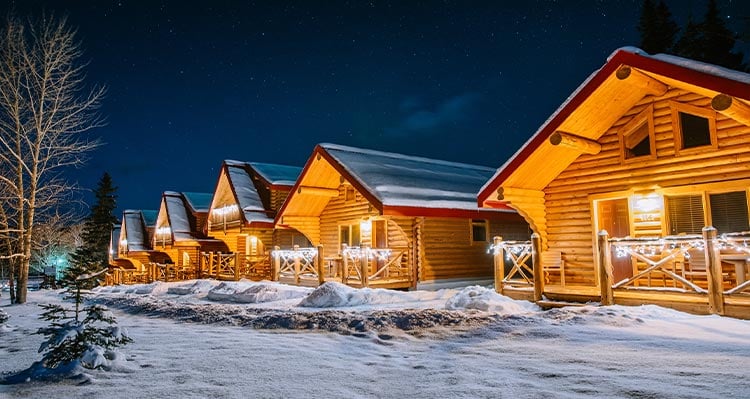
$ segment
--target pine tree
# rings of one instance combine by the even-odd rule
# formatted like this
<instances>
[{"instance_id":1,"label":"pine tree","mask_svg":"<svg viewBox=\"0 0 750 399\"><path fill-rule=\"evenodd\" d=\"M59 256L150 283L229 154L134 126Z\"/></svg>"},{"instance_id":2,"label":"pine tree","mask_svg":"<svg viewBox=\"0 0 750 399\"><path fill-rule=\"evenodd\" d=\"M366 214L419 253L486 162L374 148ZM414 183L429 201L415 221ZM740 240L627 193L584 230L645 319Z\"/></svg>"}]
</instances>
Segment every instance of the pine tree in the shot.
<instances>
[{"instance_id":1,"label":"pine tree","mask_svg":"<svg viewBox=\"0 0 750 399\"><path fill-rule=\"evenodd\" d=\"M671 52L679 29L672 16L666 4L662 1L655 5L652 0L644 0L642 11L638 27L641 37L640 48L650 54Z\"/></svg>"},{"instance_id":2,"label":"pine tree","mask_svg":"<svg viewBox=\"0 0 750 399\"><path fill-rule=\"evenodd\" d=\"M73 300L75 307L71 309L57 304L41 304L44 310L40 318L50 323L48 327L39 328L38 333L44 335L46 339L40 347L39 352L43 352L42 367L53 369L67 365L72 362L80 362L82 367L92 369L102 366L113 356L110 351L133 341L123 330L118 327L115 319L104 306L94 304L83 307L84 301L89 291L82 287L91 285L90 281L98 278L97 274L86 274L79 276L74 280L74 284L68 285L64 299ZM103 274L104 270L98 273Z\"/></svg>"},{"instance_id":3,"label":"pine tree","mask_svg":"<svg viewBox=\"0 0 750 399\"><path fill-rule=\"evenodd\" d=\"M675 45L674 48L674 54L686 58L698 60L702 57L698 44L701 39L700 25L695 22L692 16L690 16L682 35Z\"/></svg>"},{"instance_id":4,"label":"pine tree","mask_svg":"<svg viewBox=\"0 0 750 399\"><path fill-rule=\"evenodd\" d=\"M725 21L721 17L715 0L709 0L707 10L703 21L701 25L701 37L699 45L703 53L701 60L733 69L740 70L744 70L748 67L743 64L744 55L740 52L736 53L732 51L735 46L737 35L726 27Z\"/></svg>"},{"instance_id":5,"label":"pine tree","mask_svg":"<svg viewBox=\"0 0 750 399\"><path fill-rule=\"evenodd\" d=\"M107 267L108 261L108 252L112 227L118 221L113 213L116 207L116 189L109 174L105 172L99 182L95 192L96 202L85 222L82 235L83 245L77 249L71 257L71 264L62 279L62 285L67 286L73 284L75 277L84 274L97 272ZM99 283L95 281L91 281L92 286L84 288L91 288Z\"/></svg>"}]
</instances>

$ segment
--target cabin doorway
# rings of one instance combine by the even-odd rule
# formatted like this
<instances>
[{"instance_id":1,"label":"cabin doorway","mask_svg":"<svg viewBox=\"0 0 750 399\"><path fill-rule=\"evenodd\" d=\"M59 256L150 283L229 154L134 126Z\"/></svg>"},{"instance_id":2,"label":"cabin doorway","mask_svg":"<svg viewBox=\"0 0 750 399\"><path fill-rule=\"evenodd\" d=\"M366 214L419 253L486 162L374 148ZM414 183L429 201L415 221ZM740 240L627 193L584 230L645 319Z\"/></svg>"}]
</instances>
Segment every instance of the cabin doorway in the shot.
<instances>
[{"instance_id":1,"label":"cabin doorway","mask_svg":"<svg viewBox=\"0 0 750 399\"><path fill-rule=\"evenodd\" d=\"M610 237L625 237L630 235L629 205L627 197L618 199L604 200L597 201L598 226L596 231L606 230ZM633 267L630 257L623 258L616 256L613 251L610 255L613 271L613 281L618 282L633 276Z\"/></svg>"}]
</instances>

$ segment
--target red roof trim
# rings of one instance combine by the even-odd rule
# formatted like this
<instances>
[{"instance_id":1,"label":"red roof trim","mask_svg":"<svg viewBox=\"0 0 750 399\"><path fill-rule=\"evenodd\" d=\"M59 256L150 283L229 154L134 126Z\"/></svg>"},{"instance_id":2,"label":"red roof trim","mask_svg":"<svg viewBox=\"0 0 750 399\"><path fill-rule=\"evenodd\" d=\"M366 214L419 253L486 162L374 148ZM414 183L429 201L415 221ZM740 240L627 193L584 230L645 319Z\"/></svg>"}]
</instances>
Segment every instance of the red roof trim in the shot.
<instances>
[{"instance_id":1,"label":"red roof trim","mask_svg":"<svg viewBox=\"0 0 750 399\"><path fill-rule=\"evenodd\" d=\"M308 159L294 186L292 188L289 195L277 213L275 219L275 223L279 224L280 220L283 216L285 210L291 199L295 196L304 177L308 172L313 163L319 155L327 160L332 167L338 172L348 181L364 196L366 200L382 213L382 203L371 193L362 186L360 182L351 175L334 157L327 153L322 146L316 145L312 154Z\"/></svg>"},{"instance_id":2,"label":"red roof trim","mask_svg":"<svg viewBox=\"0 0 750 399\"><path fill-rule=\"evenodd\" d=\"M478 205L481 207L508 177L516 169L551 135L564 120L568 117L613 73L623 64L689 83L729 95L746 99L750 98L750 85L719 76L713 75L654 58L637 54L624 50L618 50L610 59L595 75L551 120L547 122L523 148L516 154L478 195Z\"/></svg>"},{"instance_id":3,"label":"red roof trim","mask_svg":"<svg viewBox=\"0 0 750 399\"><path fill-rule=\"evenodd\" d=\"M473 210L459 209L430 208L422 207L399 206L385 206L383 210L383 215L395 216L418 217L440 217L455 218L476 219L507 220L520 219L520 216L514 211L503 211L484 209Z\"/></svg>"}]
</instances>

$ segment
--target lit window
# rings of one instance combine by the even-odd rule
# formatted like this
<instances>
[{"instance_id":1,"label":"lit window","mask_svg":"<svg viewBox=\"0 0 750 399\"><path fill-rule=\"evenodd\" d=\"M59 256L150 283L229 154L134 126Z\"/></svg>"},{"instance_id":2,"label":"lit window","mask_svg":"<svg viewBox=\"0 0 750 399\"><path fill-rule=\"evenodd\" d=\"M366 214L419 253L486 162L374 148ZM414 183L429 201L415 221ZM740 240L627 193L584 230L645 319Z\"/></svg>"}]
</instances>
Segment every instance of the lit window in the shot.
<instances>
[{"instance_id":1,"label":"lit window","mask_svg":"<svg viewBox=\"0 0 750 399\"><path fill-rule=\"evenodd\" d=\"M688 234L701 234L702 230L705 224L702 195L692 195L672 196L666 197L666 202L669 219L669 235Z\"/></svg>"}]
</instances>

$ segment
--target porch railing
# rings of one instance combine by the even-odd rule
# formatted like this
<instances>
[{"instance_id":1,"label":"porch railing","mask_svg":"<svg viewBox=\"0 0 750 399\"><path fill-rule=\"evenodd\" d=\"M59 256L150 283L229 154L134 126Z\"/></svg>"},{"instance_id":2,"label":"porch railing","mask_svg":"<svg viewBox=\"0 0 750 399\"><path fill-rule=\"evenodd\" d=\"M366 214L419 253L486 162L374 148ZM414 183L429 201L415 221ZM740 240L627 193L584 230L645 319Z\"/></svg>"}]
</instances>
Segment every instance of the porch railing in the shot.
<instances>
[{"instance_id":1,"label":"porch railing","mask_svg":"<svg viewBox=\"0 0 750 399\"><path fill-rule=\"evenodd\" d=\"M614 291L619 289L638 290L666 290L695 293L707 296L710 313L724 314L725 296L750 295L750 281L747 280L750 261L750 232L746 232L718 235L715 228L710 226L703 228L702 235L661 237L657 238L609 238L606 231L600 231L598 238L599 267L602 304L614 304ZM628 258L635 264L633 276L617 282L613 282L613 267L612 260L613 252L615 256ZM726 269L723 265L733 265L734 269Z\"/></svg>"},{"instance_id":2,"label":"porch railing","mask_svg":"<svg viewBox=\"0 0 750 399\"><path fill-rule=\"evenodd\" d=\"M374 248L366 247L351 247L344 245L341 253L343 265L342 280L345 283L350 283L359 284L364 287L368 286L373 282L396 282L411 281L411 270L408 265L404 266L404 259L408 252L408 247Z\"/></svg>"},{"instance_id":3,"label":"porch railing","mask_svg":"<svg viewBox=\"0 0 750 399\"><path fill-rule=\"evenodd\" d=\"M207 252L201 252L200 258L199 275L202 278L206 277L213 278L227 278L236 280L240 280L240 269L236 267L237 253Z\"/></svg>"},{"instance_id":4,"label":"porch railing","mask_svg":"<svg viewBox=\"0 0 750 399\"><path fill-rule=\"evenodd\" d=\"M541 301L544 290L544 276L540 259L541 249L540 235L533 233L530 241L503 241L501 237L494 237L493 242L489 249L493 256L494 261L495 289L501 293L506 286L513 288L533 289L533 301ZM505 275L505 269L506 260L512 263L510 271Z\"/></svg>"},{"instance_id":5,"label":"porch railing","mask_svg":"<svg viewBox=\"0 0 750 399\"><path fill-rule=\"evenodd\" d=\"M272 251L274 280L278 281L281 277L293 280L294 284L299 284L303 279L314 280L321 284L325 281L325 274L322 268L323 266L320 258L321 248L309 247L302 248L296 245L291 249L287 250L277 247Z\"/></svg>"}]
</instances>

